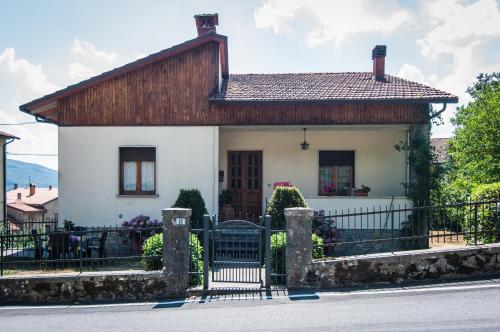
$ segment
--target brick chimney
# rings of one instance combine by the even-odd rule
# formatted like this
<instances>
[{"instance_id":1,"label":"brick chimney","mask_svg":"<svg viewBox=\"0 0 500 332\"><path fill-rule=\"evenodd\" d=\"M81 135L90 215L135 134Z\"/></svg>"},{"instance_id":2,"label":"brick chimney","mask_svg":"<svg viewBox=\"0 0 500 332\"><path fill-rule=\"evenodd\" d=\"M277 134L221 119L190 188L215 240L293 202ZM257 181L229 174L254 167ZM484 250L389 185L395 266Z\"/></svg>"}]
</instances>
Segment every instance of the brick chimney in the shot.
<instances>
[{"instance_id":1,"label":"brick chimney","mask_svg":"<svg viewBox=\"0 0 500 332\"><path fill-rule=\"evenodd\" d=\"M372 52L373 68L373 72L372 76L374 80L379 81L385 81L385 60L387 47L384 45L376 45Z\"/></svg>"},{"instance_id":2,"label":"brick chimney","mask_svg":"<svg viewBox=\"0 0 500 332\"><path fill-rule=\"evenodd\" d=\"M198 36L201 36L211 32L216 32L216 25L218 25L218 15L219 14L216 13L212 14L203 14L195 15L194 17L195 19Z\"/></svg>"},{"instance_id":3,"label":"brick chimney","mask_svg":"<svg viewBox=\"0 0 500 332\"><path fill-rule=\"evenodd\" d=\"M15 182L13 186L13 190L19 189L18 188L18 184L16 183Z\"/></svg>"},{"instance_id":4,"label":"brick chimney","mask_svg":"<svg viewBox=\"0 0 500 332\"><path fill-rule=\"evenodd\" d=\"M18 193L17 194L17 200L21 201L22 195L20 192Z\"/></svg>"},{"instance_id":5,"label":"brick chimney","mask_svg":"<svg viewBox=\"0 0 500 332\"><path fill-rule=\"evenodd\" d=\"M36 185L32 183L29 183L30 196L31 196L35 195L36 189Z\"/></svg>"},{"instance_id":6,"label":"brick chimney","mask_svg":"<svg viewBox=\"0 0 500 332\"><path fill-rule=\"evenodd\" d=\"M51 190L52 190L52 185L49 185L48 189Z\"/></svg>"}]
</instances>

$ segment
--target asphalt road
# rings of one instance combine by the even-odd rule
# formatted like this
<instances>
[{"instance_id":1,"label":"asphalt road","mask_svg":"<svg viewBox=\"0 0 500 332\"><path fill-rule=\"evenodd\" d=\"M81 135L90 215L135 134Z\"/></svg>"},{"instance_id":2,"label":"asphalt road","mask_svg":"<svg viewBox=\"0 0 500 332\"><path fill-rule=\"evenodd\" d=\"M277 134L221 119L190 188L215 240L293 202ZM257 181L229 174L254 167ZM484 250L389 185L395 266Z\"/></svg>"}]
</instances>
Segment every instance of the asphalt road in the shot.
<instances>
[{"instance_id":1,"label":"asphalt road","mask_svg":"<svg viewBox=\"0 0 500 332\"><path fill-rule=\"evenodd\" d=\"M207 299L194 299L155 303L134 303L128 304L18 307L0 307L0 326L2 331L135 331L183 331L298 330L321 331L325 330L356 331L500 331L500 279L403 288L387 288L356 291L291 294L276 292L270 296L249 294L215 297Z\"/></svg>"}]
</instances>

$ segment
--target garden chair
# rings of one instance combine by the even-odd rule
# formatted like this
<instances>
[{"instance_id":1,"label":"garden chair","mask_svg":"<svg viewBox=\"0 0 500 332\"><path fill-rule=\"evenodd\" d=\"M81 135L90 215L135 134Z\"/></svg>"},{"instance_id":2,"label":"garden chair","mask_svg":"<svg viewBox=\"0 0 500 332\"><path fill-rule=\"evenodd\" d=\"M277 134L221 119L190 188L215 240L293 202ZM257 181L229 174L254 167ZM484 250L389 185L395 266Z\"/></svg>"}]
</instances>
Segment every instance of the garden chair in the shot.
<instances>
[{"instance_id":1,"label":"garden chair","mask_svg":"<svg viewBox=\"0 0 500 332\"><path fill-rule=\"evenodd\" d=\"M92 258L92 252L95 251L97 252L98 258L105 258L106 256L106 248L105 248L107 236L107 231L103 231L100 237L93 237L86 240L85 253L85 257L90 258Z\"/></svg>"},{"instance_id":2,"label":"garden chair","mask_svg":"<svg viewBox=\"0 0 500 332\"><path fill-rule=\"evenodd\" d=\"M39 260L42 259L43 253L43 242L41 238L36 229L34 229L31 231L32 235L34 244L34 256L35 260Z\"/></svg>"},{"instance_id":3,"label":"garden chair","mask_svg":"<svg viewBox=\"0 0 500 332\"><path fill-rule=\"evenodd\" d=\"M51 259L69 258L70 250L70 234L67 232L55 232L48 235L49 240L48 246L50 260Z\"/></svg>"}]
</instances>

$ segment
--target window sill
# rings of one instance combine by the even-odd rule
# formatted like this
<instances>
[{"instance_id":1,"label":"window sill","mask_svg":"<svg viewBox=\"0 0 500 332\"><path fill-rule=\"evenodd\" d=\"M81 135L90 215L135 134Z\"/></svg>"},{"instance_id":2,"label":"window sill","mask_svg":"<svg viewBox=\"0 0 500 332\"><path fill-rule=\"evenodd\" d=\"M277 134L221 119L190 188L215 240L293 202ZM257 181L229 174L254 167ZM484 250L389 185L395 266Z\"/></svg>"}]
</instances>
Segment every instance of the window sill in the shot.
<instances>
[{"instance_id":1,"label":"window sill","mask_svg":"<svg viewBox=\"0 0 500 332\"><path fill-rule=\"evenodd\" d=\"M145 195L137 194L116 194L116 197L121 198L155 198L159 197L159 194L149 194Z\"/></svg>"}]
</instances>

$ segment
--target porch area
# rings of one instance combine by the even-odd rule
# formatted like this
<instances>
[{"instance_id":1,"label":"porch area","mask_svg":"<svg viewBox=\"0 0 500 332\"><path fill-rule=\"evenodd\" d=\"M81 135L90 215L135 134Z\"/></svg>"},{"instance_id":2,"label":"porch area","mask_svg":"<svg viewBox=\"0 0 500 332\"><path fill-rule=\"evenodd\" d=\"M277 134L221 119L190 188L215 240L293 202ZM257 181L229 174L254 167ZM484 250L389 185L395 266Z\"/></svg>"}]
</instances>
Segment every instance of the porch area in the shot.
<instances>
[{"instance_id":1,"label":"porch area","mask_svg":"<svg viewBox=\"0 0 500 332\"><path fill-rule=\"evenodd\" d=\"M409 172L406 153L394 149L395 144L408 141L409 125L360 125L358 126L307 126L305 132L303 126L291 126L219 127L219 193L226 189L233 193L231 204L236 217L251 219L263 214L274 187L278 183L291 184L299 188L310 207L315 210L324 210L326 214L335 214L376 209L407 208L412 207L412 201L406 197L403 184L408 182ZM361 188L365 188L363 192L359 192Z\"/></svg>"}]
</instances>

